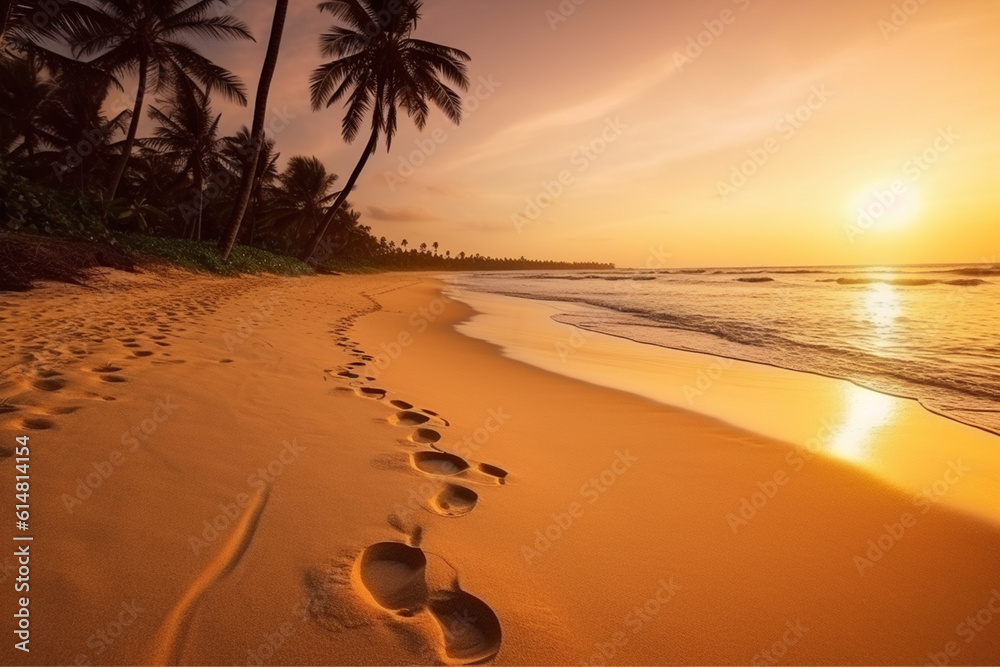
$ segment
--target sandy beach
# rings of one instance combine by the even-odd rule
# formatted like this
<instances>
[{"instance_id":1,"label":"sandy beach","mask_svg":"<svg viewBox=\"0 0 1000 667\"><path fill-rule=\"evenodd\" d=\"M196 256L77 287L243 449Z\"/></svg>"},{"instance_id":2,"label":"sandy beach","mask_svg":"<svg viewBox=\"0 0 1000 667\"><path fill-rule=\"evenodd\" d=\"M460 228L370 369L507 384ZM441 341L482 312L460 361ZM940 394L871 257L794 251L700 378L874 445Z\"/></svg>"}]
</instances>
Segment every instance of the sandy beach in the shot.
<instances>
[{"instance_id":1,"label":"sandy beach","mask_svg":"<svg viewBox=\"0 0 1000 667\"><path fill-rule=\"evenodd\" d=\"M33 518L30 664L466 664L991 664L1000 653L999 528L986 517L918 498L848 462L754 434L718 419L542 370L504 357L494 345L455 332L473 311L441 294L442 284L427 274L223 279L173 273L108 275L96 290L58 284L0 298L3 475L13 476L14 437L30 435ZM7 664L23 662L7 642L0 653ZM957 486L963 470L940 471ZM11 580L13 556L6 556L3 579Z\"/></svg>"}]
</instances>

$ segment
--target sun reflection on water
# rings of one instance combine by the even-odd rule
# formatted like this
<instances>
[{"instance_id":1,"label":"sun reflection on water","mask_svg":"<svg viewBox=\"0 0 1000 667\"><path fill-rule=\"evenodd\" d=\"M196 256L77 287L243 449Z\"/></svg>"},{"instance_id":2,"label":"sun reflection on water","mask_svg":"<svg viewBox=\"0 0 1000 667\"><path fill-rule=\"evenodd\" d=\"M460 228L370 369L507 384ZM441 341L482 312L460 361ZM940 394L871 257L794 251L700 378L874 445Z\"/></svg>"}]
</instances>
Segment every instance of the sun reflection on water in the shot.
<instances>
[{"instance_id":1,"label":"sun reflection on water","mask_svg":"<svg viewBox=\"0 0 1000 667\"><path fill-rule=\"evenodd\" d=\"M902 307L899 295L893 286L883 283L876 283L871 285L862 298L863 316L865 321L873 327L873 332L875 345L882 347L890 345L896 326L896 321L902 314Z\"/></svg>"}]
</instances>

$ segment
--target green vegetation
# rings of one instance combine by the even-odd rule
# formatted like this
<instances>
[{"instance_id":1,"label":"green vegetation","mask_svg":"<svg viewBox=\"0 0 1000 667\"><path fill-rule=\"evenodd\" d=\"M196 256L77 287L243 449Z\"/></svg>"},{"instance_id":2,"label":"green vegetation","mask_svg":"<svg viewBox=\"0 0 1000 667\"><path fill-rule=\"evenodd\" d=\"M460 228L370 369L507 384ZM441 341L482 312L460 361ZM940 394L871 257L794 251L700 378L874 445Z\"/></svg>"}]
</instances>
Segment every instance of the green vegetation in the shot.
<instances>
[{"instance_id":1,"label":"green vegetation","mask_svg":"<svg viewBox=\"0 0 1000 667\"><path fill-rule=\"evenodd\" d=\"M223 262L215 248L214 242L148 236L136 234L123 233L115 235L124 250L140 261L150 258L163 259L174 265L197 271L203 271L223 275L257 274L266 273L284 275L307 275L315 273L313 268L293 257L275 254L262 249L245 246L235 246L228 261Z\"/></svg>"},{"instance_id":2,"label":"green vegetation","mask_svg":"<svg viewBox=\"0 0 1000 667\"><path fill-rule=\"evenodd\" d=\"M286 2L278 2L257 94L253 127L223 136L221 115L214 110L214 95L245 105L249 99L244 84L232 73L201 55L200 43L253 39L227 0L17 0L0 15L0 227L5 245L0 255L0 289L6 284L20 288L39 278L79 280L88 266L128 266L152 259L225 275L265 272L300 275L313 270L293 257L304 257L317 271L432 270L480 270L606 268L611 265L552 263L442 251L437 241L414 248L376 237L346 200L372 152L381 144L390 149L400 115L406 115L422 130L433 105L458 124L462 117L462 99L457 90L467 89L466 52L413 38L423 7L422 0L339 0L318 5L337 22L319 37L321 55L332 59L312 72L311 101L317 109L344 103L341 131L346 142L367 134L366 147L345 184L316 157L293 155L283 159L274 138L288 121L271 117L269 137L262 130L269 82L278 59ZM138 135L144 114L152 123L147 136ZM52 266L39 266L41 256Z\"/></svg>"}]
</instances>

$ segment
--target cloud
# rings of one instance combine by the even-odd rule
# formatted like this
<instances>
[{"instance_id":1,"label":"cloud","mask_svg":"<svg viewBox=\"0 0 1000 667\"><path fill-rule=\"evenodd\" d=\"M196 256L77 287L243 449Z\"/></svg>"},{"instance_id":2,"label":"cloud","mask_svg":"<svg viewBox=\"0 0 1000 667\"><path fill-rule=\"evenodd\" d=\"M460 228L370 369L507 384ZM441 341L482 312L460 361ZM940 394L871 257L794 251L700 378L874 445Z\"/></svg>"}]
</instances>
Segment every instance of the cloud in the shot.
<instances>
[{"instance_id":1,"label":"cloud","mask_svg":"<svg viewBox=\"0 0 1000 667\"><path fill-rule=\"evenodd\" d=\"M468 155L453 161L448 165L448 169L466 168L470 165L493 160L501 156L520 152L526 147L537 143L538 139L555 129L575 125L605 117L649 92L679 71L670 58L659 58L640 67L630 78L622 82L617 82L602 94L550 111L524 119L500 131L481 145L471 150Z\"/></svg>"},{"instance_id":2,"label":"cloud","mask_svg":"<svg viewBox=\"0 0 1000 667\"><path fill-rule=\"evenodd\" d=\"M434 221L438 219L429 209L421 206L411 206L389 207L369 206L367 210L367 214L374 219L383 221L394 222L425 222Z\"/></svg>"}]
</instances>

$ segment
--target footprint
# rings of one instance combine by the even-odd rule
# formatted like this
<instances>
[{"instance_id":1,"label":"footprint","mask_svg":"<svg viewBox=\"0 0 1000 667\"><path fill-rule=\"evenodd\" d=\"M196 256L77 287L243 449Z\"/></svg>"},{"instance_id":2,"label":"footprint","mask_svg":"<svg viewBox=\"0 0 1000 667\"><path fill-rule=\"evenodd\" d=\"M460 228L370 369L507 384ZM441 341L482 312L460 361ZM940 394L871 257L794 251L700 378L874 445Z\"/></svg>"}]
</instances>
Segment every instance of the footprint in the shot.
<instances>
[{"instance_id":1,"label":"footprint","mask_svg":"<svg viewBox=\"0 0 1000 667\"><path fill-rule=\"evenodd\" d=\"M67 383L65 379L58 377L49 377L47 378L34 381L32 385L34 388L42 391L53 392L60 390L65 387Z\"/></svg>"},{"instance_id":2,"label":"footprint","mask_svg":"<svg viewBox=\"0 0 1000 667\"><path fill-rule=\"evenodd\" d=\"M433 429L425 428L419 428L410 435L409 439L413 442L425 445L433 445L441 440L442 435Z\"/></svg>"},{"instance_id":3,"label":"footprint","mask_svg":"<svg viewBox=\"0 0 1000 667\"><path fill-rule=\"evenodd\" d=\"M109 374L101 377L101 380L108 383L124 383L128 381L124 376Z\"/></svg>"},{"instance_id":4,"label":"footprint","mask_svg":"<svg viewBox=\"0 0 1000 667\"><path fill-rule=\"evenodd\" d=\"M477 468L483 473L492 477L496 478L499 484L505 484L508 472L496 466L490 464L480 463Z\"/></svg>"},{"instance_id":5,"label":"footprint","mask_svg":"<svg viewBox=\"0 0 1000 667\"><path fill-rule=\"evenodd\" d=\"M502 630L500 622L494 611L482 600L459 589L436 597L430 600L429 611L441 627L444 643L444 651L449 660L461 664L472 664L490 659L499 652L502 642Z\"/></svg>"},{"instance_id":6,"label":"footprint","mask_svg":"<svg viewBox=\"0 0 1000 667\"><path fill-rule=\"evenodd\" d=\"M227 359L222 359L218 362L222 364L227 364L234 363L234 361L235 360L226 358Z\"/></svg>"},{"instance_id":7,"label":"footprint","mask_svg":"<svg viewBox=\"0 0 1000 667\"><path fill-rule=\"evenodd\" d=\"M22 428L32 430L47 430L52 428L56 425L52 420L41 417L29 417L22 420Z\"/></svg>"},{"instance_id":8,"label":"footprint","mask_svg":"<svg viewBox=\"0 0 1000 667\"><path fill-rule=\"evenodd\" d=\"M389 417L390 423L399 426L406 427L419 426L430 421L430 417L426 415L416 412L404 410Z\"/></svg>"},{"instance_id":9,"label":"footprint","mask_svg":"<svg viewBox=\"0 0 1000 667\"><path fill-rule=\"evenodd\" d=\"M451 664L470 664L485 661L496 655L502 645L502 629L498 617L486 603L461 589L456 580L450 589L429 591L426 577L427 559L422 549L395 542L381 542L368 547L357 561L357 578L378 607L406 618L425 611L434 619L440 632L439 638L442 661Z\"/></svg>"},{"instance_id":10,"label":"footprint","mask_svg":"<svg viewBox=\"0 0 1000 667\"><path fill-rule=\"evenodd\" d=\"M415 406L405 401L399 400L390 400L390 404L402 410L410 410Z\"/></svg>"},{"instance_id":11,"label":"footprint","mask_svg":"<svg viewBox=\"0 0 1000 667\"><path fill-rule=\"evenodd\" d=\"M339 376L350 379L356 379L360 376L356 374L349 371L342 371L336 374Z\"/></svg>"},{"instance_id":12,"label":"footprint","mask_svg":"<svg viewBox=\"0 0 1000 667\"><path fill-rule=\"evenodd\" d=\"M122 370L122 368L109 363L93 368L93 372L100 373L113 373L118 372Z\"/></svg>"},{"instance_id":13,"label":"footprint","mask_svg":"<svg viewBox=\"0 0 1000 667\"><path fill-rule=\"evenodd\" d=\"M379 399L379 400L385 397L386 391L382 389L367 387L356 387L356 393L360 396L368 398Z\"/></svg>"},{"instance_id":14,"label":"footprint","mask_svg":"<svg viewBox=\"0 0 1000 667\"><path fill-rule=\"evenodd\" d=\"M133 356L140 358L148 357L154 354L152 351L140 350L136 350L138 351L133 352Z\"/></svg>"},{"instance_id":15,"label":"footprint","mask_svg":"<svg viewBox=\"0 0 1000 667\"><path fill-rule=\"evenodd\" d=\"M398 612L405 616L411 615L425 604L428 594L425 577L426 557L421 549L396 542L382 542L370 546L364 551L359 562L358 574L362 583L377 604L385 609Z\"/></svg>"},{"instance_id":16,"label":"footprint","mask_svg":"<svg viewBox=\"0 0 1000 667\"><path fill-rule=\"evenodd\" d=\"M80 406L62 406L46 409L46 414L53 416L63 415L67 415L72 414L80 410Z\"/></svg>"},{"instance_id":17,"label":"footprint","mask_svg":"<svg viewBox=\"0 0 1000 667\"><path fill-rule=\"evenodd\" d=\"M478 501L478 494L463 486L452 484L447 484L429 500L430 508L442 516L453 517L458 517L466 515L474 509Z\"/></svg>"},{"instance_id":18,"label":"footprint","mask_svg":"<svg viewBox=\"0 0 1000 667\"><path fill-rule=\"evenodd\" d=\"M411 464L417 469L428 474L442 476L452 476L467 470L470 466L463 458L445 452L429 451L422 451L411 454Z\"/></svg>"}]
</instances>

